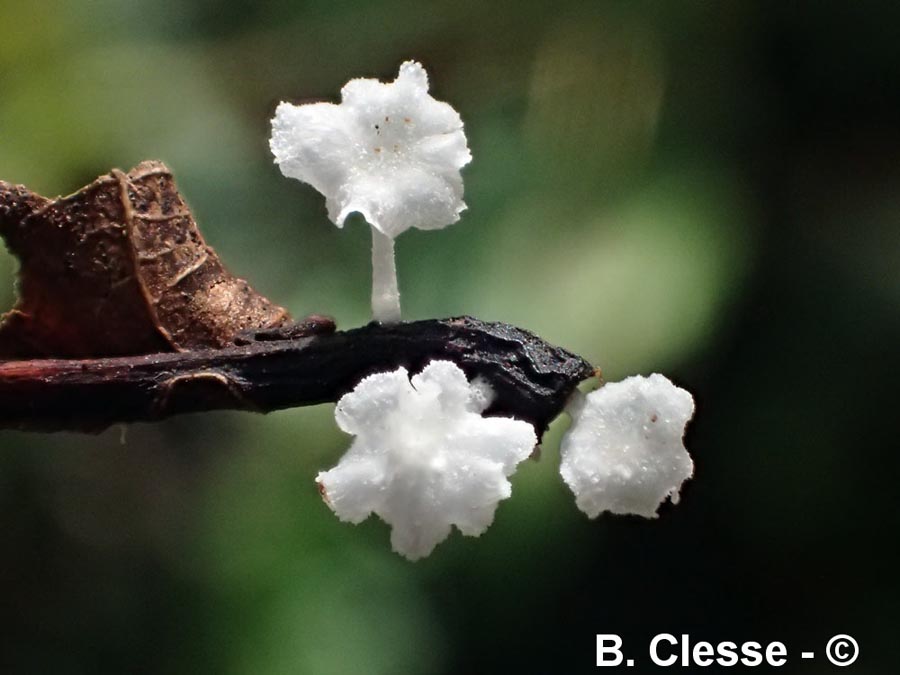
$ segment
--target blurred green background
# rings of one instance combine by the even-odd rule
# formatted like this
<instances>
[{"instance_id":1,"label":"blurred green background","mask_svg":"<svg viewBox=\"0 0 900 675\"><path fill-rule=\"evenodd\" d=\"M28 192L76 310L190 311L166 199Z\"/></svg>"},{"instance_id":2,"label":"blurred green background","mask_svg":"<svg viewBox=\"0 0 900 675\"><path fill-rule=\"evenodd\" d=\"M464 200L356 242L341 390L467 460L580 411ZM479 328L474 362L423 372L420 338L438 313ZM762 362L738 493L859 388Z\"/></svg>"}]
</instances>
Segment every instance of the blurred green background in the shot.
<instances>
[{"instance_id":1,"label":"blurred green background","mask_svg":"<svg viewBox=\"0 0 900 675\"><path fill-rule=\"evenodd\" d=\"M0 433L0 673L549 673L593 671L595 633L621 633L645 673L647 639L663 630L709 640L783 640L791 651L790 672L821 673L827 666L798 660L801 648L820 652L833 633L850 632L863 647L853 673L893 673L900 594L896 577L897 387L900 316L900 5L893 2L500 2L123 0L0 2L0 177L51 195L70 192L110 169L159 158L170 165L205 234L232 270L296 314L329 313L345 328L369 321L369 234L358 219L341 232L327 221L323 199L309 187L281 177L268 152L269 120L279 100L336 99L341 85L355 75L392 79L401 60L416 58L430 71L433 93L461 111L474 160L464 171L468 209L459 224L440 232L409 232L397 242L404 315L410 319L465 314L522 325L593 360L610 379L660 370L696 394L698 412L687 437L698 468L678 507L664 506L660 520L582 516L557 473L560 419L547 437L541 459L520 468L490 530L477 541L455 535L426 560L412 565L390 551L384 524L342 525L320 500L312 478L335 462L350 442L333 425L331 405L258 416L230 412L198 415L91 436ZM0 255L0 305L12 306L15 261Z\"/></svg>"}]
</instances>

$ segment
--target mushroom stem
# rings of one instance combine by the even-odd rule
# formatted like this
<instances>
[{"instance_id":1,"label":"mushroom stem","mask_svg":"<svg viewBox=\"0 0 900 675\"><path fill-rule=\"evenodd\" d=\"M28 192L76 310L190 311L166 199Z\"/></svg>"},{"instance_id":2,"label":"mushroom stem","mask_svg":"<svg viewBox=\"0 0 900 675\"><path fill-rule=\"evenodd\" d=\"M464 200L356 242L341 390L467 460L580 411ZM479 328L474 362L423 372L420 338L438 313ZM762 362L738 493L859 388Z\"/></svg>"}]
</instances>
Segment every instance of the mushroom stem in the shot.
<instances>
[{"instance_id":1,"label":"mushroom stem","mask_svg":"<svg viewBox=\"0 0 900 675\"><path fill-rule=\"evenodd\" d=\"M373 319L378 322L386 324L399 323L401 315L399 294L394 253L394 240L381 232L376 228L372 226L372 259L373 279L371 300L372 304Z\"/></svg>"}]
</instances>

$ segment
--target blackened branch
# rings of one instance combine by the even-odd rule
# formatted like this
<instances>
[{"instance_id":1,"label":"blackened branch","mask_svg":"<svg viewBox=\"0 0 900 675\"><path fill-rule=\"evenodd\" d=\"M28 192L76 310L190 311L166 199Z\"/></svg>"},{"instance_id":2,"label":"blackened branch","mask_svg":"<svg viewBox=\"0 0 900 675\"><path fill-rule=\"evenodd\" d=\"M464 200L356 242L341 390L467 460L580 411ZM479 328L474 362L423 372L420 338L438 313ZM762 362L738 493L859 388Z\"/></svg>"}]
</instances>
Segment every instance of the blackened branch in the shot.
<instances>
[{"instance_id":1,"label":"blackened branch","mask_svg":"<svg viewBox=\"0 0 900 675\"><path fill-rule=\"evenodd\" d=\"M404 366L413 374L433 359L448 359L461 367L469 378L482 375L493 387L498 395L486 414L511 416L532 422L540 435L562 409L577 384L594 374L594 367L581 357L547 343L530 332L506 324L486 322L467 317L386 325L372 324L352 330L312 334L287 327L256 333L237 345L223 348L114 358L25 360L0 362L0 428L39 431L99 432L115 423L150 422L183 413L228 409L261 412L336 401L367 375Z\"/></svg>"}]
</instances>

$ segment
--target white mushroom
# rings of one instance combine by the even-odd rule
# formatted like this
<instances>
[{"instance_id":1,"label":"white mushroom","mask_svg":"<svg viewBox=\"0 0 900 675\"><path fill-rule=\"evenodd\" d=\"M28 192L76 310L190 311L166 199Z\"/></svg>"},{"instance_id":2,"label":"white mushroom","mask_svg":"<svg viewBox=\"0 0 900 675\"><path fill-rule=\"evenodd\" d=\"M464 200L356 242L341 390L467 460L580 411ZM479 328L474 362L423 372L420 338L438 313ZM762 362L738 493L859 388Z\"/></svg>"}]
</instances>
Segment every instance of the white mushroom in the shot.
<instances>
[{"instance_id":1,"label":"white mushroom","mask_svg":"<svg viewBox=\"0 0 900 675\"><path fill-rule=\"evenodd\" d=\"M383 322L400 321L400 307L394 255L394 238L409 228L440 229L457 221L465 207L460 169L471 161L461 118L451 106L428 95L428 77L422 65L411 60L402 64L395 82L385 84L373 79L353 79L342 88L342 103L280 104L272 121L271 149L283 174L310 184L325 196L329 217L340 228L349 214L359 212L372 227L373 242L372 249L373 278L372 299L373 319Z\"/></svg>"},{"instance_id":2,"label":"white mushroom","mask_svg":"<svg viewBox=\"0 0 900 675\"><path fill-rule=\"evenodd\" d=\"M479 536L492 523L498 502L512 495L508 479L519 463L530 456L537 442L533 426L526 422L502 417L481 417L493 396L485 382L478 380L469 383L463 371L450 361L433 361L410 380L406 368L370 375L339 401L334 414L339 427L356 438L337 466L316 476L324 499L341 520L359 524L373 512L392 526L391 540L394 550L412 560L427 556L450 532L454 524L464 535Z\"/></svg>"},{"instance_id":3,"label":"white mushroom","mask_svg":"<svg viewBox=\"0 0 900 675\"><path fill-rule=\"evenodd\" d=\"M654 519L659 505L669 496L677 504L681 484L693 475L693 463L683 444L684 429L694 412L693 397L660 374L654 374L649 377L633 376L618 383L608 384L575 401L569 408L574 422L561 441L561 475L576 496L576 505L592 519L604 511L620 514L635 514Z\"/></svg>"}]
</instances>

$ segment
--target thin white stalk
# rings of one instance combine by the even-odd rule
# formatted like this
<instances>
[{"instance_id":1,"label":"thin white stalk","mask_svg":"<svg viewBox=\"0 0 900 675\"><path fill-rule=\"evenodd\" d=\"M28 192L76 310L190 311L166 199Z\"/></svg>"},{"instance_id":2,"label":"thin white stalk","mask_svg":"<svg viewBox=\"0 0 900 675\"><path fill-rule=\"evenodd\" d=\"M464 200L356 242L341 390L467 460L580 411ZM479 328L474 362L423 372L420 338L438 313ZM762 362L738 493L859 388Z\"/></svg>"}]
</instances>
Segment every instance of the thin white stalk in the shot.
<instances>
[{"instance_id":1,"label":"thin white stalk","mask_svg":"<svg viewBox=\"0 0 900 675\"><path fill-rule=\"evenodd\" d=\"M372 261L373 279L371 300L372 304L373 319L381 323L398 323L401 317L400 302L394 252L394 240L372 226Z\"/></svg>"}]
</instances>

